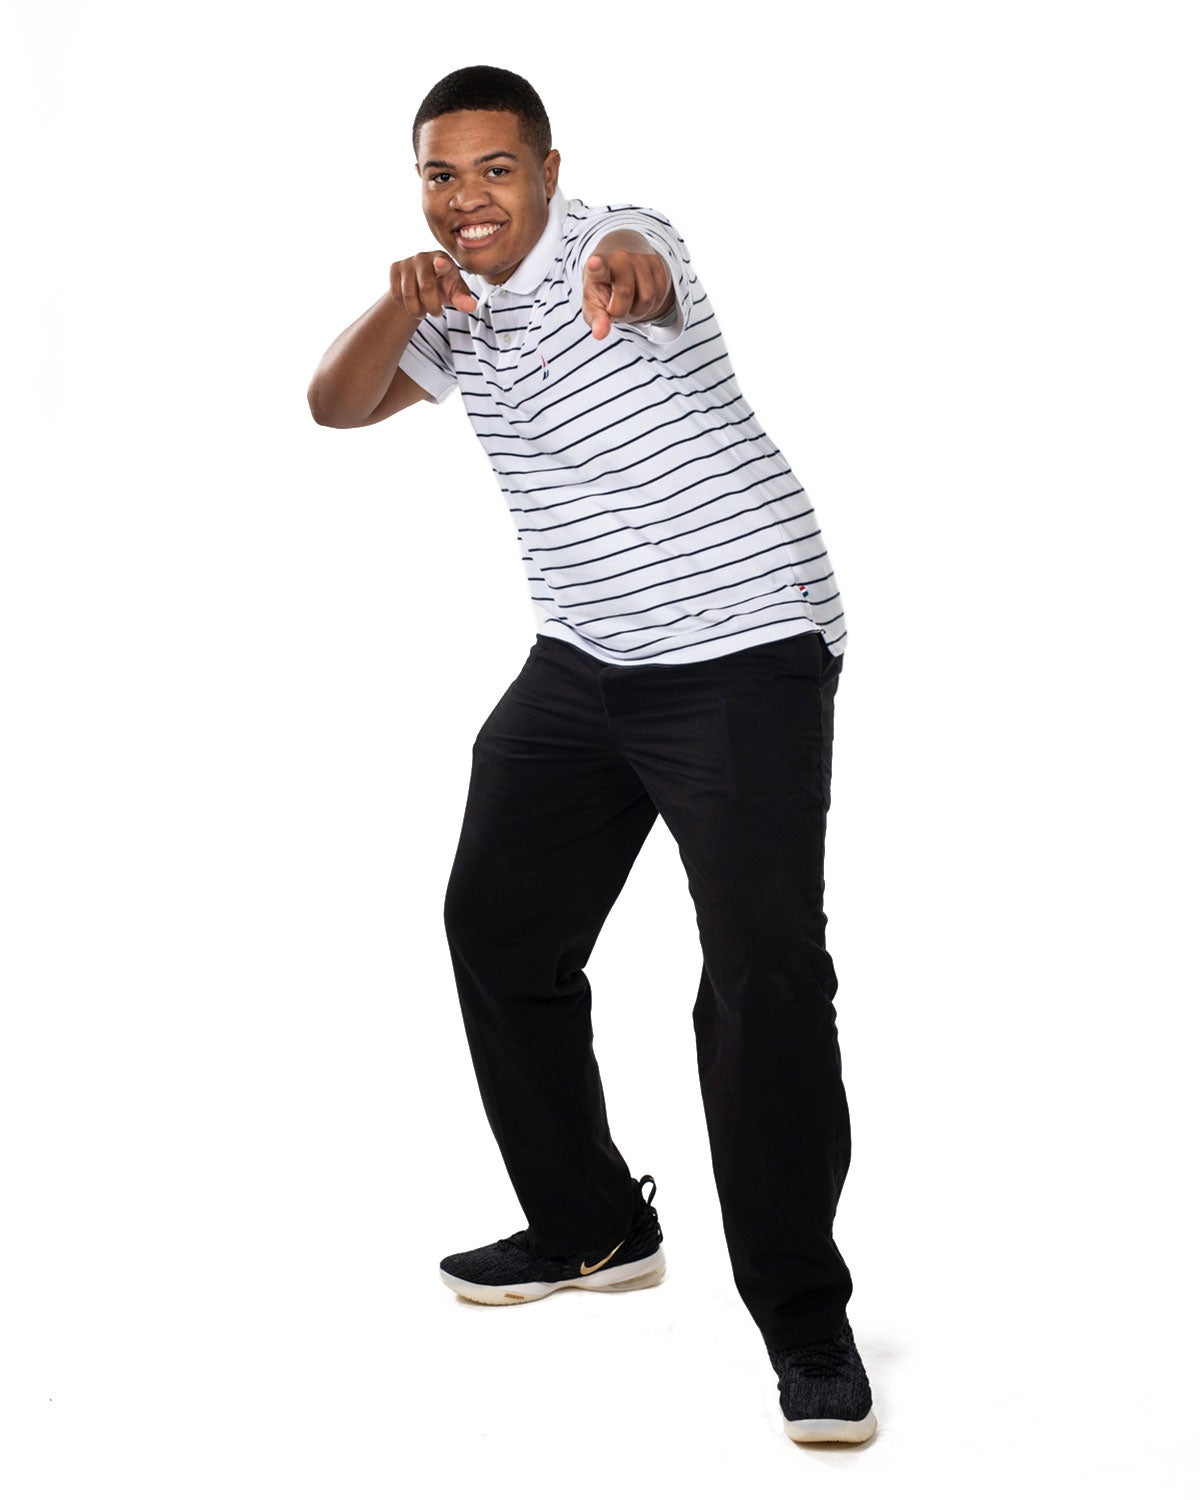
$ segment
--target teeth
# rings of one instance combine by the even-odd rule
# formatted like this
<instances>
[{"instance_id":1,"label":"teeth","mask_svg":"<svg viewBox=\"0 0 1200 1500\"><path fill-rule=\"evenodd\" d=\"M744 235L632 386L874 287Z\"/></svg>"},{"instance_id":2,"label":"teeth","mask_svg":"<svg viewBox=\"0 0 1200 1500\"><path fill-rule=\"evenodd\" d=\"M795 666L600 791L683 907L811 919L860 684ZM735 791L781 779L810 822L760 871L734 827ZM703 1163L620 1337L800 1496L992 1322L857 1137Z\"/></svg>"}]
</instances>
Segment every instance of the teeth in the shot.
<instances>
[{"instance_id":1,"label":"teeth","mask_svg":"<svg viewBox=\"0 0 1200 1500\"><path fill-rule=\"evenodd\" d=\"M491 236L500 226L496 224L465 226L459 232L461 237L468 239L480 239Z\"/></svg>"}]
</instances>

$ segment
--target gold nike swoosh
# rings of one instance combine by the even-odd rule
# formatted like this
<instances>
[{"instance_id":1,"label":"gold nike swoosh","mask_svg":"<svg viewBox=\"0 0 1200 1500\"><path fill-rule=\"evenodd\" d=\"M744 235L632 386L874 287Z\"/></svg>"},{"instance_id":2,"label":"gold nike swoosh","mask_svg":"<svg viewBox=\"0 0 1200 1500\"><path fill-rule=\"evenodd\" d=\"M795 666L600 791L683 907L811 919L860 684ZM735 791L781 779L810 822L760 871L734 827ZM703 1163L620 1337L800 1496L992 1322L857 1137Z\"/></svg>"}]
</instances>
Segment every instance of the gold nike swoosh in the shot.
<instances>
[{"instance_id":1,"label":"gold nike swoosh","mask_svg":"<svg viewBox=\"0 0 1200 1500\"><path fill-rule=\"evenodd\" d=\"M603 1267L614 1256L624 1243L624 1239L605 1257L590 1267L581 1262L580 1271L580 1275L587 1275Z\"/></svg>"}]
</instances>

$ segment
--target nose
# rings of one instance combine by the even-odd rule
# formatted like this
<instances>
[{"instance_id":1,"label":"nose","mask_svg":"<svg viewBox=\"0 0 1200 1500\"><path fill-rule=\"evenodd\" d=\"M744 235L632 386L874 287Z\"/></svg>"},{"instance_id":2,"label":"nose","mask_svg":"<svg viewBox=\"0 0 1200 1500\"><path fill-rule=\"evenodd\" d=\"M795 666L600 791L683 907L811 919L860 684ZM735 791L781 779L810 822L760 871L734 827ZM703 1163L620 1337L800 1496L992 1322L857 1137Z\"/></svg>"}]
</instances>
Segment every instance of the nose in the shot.
<instances>
[{"instance_id":1,"label":"nose","mask_svg":"<svg viewBox=\"0 0 1200 1500\"><path fill-rule=\"evenodd\" d=\"M490 203L490 193L484 179L461 178L450 200L451 207L460 212L470 213Z\"/></svg>"}]
</instances>

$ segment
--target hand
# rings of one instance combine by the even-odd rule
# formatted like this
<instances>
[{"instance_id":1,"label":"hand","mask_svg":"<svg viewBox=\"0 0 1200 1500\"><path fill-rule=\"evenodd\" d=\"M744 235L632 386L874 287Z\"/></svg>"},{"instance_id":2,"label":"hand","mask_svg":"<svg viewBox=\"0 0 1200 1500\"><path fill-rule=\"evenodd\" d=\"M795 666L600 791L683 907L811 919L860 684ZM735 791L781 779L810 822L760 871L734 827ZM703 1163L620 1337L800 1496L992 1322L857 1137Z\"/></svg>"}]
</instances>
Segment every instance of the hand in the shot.
<instances>
[{"instance_id":1,"label":"hand","mask_svg":"<svg viewBox=\"0 0 1200 1500\"><path fill-rule=\"evenodd\" d=\"M418 321L426 315L441 316L447 304L466 314L475 310L476 299L467 286L456 263L444 252L423 252L410 258L394 263L390 270L390 287L392 296Z\"/></svg>"},{"instance_id":2,"label":"hand","mask_svg":"<svg viewBox=\"0 0 1200 1500\"><path fill-rule=\"evenodd\" d=\"M674 287L667 265L657 253L614 249L592 255L585 264L583 275L583 315L597 340L606 338L614 321L632 323L648 322L663 317L674 303Z\"/></svg>"}]
</instances>

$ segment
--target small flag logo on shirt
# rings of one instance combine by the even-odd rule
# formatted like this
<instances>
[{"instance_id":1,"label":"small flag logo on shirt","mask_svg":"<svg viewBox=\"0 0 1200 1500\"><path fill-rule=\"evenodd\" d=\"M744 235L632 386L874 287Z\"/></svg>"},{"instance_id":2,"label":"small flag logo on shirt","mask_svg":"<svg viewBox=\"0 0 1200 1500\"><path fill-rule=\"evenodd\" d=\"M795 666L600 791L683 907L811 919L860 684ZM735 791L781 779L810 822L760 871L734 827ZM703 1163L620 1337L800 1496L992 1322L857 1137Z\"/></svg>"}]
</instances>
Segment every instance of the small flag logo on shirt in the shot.
<instances>
[{"instance_id":1,"label":"small flag logo on shirt","mask_svg":"<svg viewBox=\"0 0 1200 1500\"><path fill-rule=\"evenodd\" d=\"M539 354L541 362L542 378L544 381L549 375L549 369L544 354L543 355L539 349Z\"/></svg>"}]
</instances>

